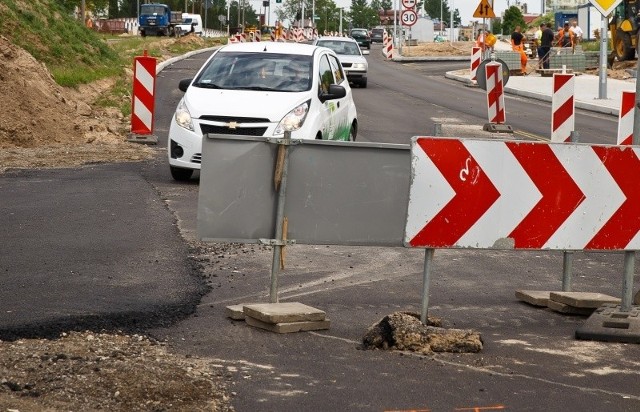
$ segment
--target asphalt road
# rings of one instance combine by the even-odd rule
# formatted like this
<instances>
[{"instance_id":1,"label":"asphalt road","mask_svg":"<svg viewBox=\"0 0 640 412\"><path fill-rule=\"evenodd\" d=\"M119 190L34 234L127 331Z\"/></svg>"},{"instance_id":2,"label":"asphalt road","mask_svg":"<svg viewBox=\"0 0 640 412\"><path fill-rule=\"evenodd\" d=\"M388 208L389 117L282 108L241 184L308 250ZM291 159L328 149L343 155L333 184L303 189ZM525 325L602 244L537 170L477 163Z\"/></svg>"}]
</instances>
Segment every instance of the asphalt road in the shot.
<instances>
[{"instance_id":1,"label":"asphalt road","mask_svg":"<svg viewBox=\"0 0 640 412\"><path fill-rule=\"evenodd\" d=\"M568 411L579 410L633 411L640 410L639 345L574 340L574 332L585 320L522 304L513 297L516 289L561 290L562 255L557 252L438 250L435 254L428 314L442 318L447 326L480 332L485 348L478 354L439 354L427 356L381 351L364 351L357 348L367 328L384 316L398 310L420 311L424 252L417 249L295 245L287 249L286 268L280 277L280 301L297 301L326 311L332 323L328 331L277 335L225 318L226 305L268 301L271 250L254 245L200 245L195 236L195 208L199 187L197 177L187 184L171 182L164 150L168 121L180 96L176 81L191 75L202 61L193 57L163 70L158 81L156 130L162 141L157 159L143 164L89 166L72 170L11 172L0 177L0 215L4 244L1 249L0 338L35 335L73 328L141 328L168 341L175 351L211 360L233 378L234 405L239 411L528 410ZM443 79L436 70L382 61L373 46L369 88L354 90L361 122L361 139L373 141L407 142L410 136L428 133L435 122L476 126L483 123L480 92ZM573 290L621 295L622 255L611 253L575 253ZM515 127L530 136L542 135L543 104L511 98L508 103L528 109ZM601 131L609 126L609 118L581 115ZM394 79L390 85L380 79Z\"/></svg>"}]
</instances>

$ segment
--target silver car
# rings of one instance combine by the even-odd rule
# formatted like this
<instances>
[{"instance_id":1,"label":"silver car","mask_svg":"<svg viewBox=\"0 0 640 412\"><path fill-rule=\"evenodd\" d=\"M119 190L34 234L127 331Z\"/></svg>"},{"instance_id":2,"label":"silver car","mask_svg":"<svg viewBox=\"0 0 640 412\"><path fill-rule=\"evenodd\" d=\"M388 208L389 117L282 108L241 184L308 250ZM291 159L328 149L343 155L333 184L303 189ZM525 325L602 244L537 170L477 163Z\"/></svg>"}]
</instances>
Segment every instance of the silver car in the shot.
<instances>
[{"instance_id":1,"label":"silver car","mask_svg":"<svg viewBox=\"0 0 640 412\"><path fill-rule=\"evenodd\" d=\"M356 41L352 38L340 37L322 37L314 41L314 45L325 47L329 48L335 52L346 74L348 81L363 88L367 88L368 70L368 62L364 56L369 54L368 50L362 51Z\"/></svg>"}]
</instances>

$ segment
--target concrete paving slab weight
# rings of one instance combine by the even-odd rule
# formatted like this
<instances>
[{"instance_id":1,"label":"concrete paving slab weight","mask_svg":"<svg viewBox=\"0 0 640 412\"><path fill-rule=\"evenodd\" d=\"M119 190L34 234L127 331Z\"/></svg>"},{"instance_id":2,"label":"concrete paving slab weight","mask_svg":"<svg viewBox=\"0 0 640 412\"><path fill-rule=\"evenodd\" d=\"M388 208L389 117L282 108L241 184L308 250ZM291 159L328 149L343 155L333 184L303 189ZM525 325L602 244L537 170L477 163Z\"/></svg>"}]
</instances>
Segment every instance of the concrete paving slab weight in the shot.
<instances>
[{"instance_id":1,"label":"concrete paving slab weight","mask_svg":"<svg viewBox=\"0 0 640 412\"><path fill-rule=\"evenodd\" d=\"M640 306L636 305L631 306L629 311L623 311L621 305L611 304L604 304L593 313L585 322L581 327L577 329L575 335L577 339L605 341L627 343L640 343Z\"/></svg>"}]
</instances>

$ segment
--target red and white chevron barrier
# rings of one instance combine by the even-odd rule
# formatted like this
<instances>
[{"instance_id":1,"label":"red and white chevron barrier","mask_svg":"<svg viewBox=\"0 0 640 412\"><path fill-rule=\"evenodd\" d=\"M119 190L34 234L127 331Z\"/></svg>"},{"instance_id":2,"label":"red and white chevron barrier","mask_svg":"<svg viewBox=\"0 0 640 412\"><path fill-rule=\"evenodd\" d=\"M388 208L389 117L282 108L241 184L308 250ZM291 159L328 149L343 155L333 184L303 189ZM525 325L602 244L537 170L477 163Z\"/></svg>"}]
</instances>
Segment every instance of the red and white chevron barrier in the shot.
<instances>
[{"instance_id":1,"label":"red and white chevron barrier","mask_svg":"<svg viewBox=\"0 0 640 412\"><path fill-rule=\"evenodd\" d=\"M633 140L634 117L635 109L634 111L635 103L635 92L627 91L623 91L621 97L621 104L619 112L617 135L617 145L631 145Z\"/></svg>"},{"instance_id":2,"label":"red and white chevron barrier","mask_svg":"<svg viewBox=\"0 0 640 412\"><path fill-rule=\"evenodd\" d=\"M257 42L261 42L261 35L260 31L256 31L253 33L254 35L253 41Z\"/></svg>"},{"instance_id":3,"label":"red and white chevron barrier","mask_svg":"<svg viewBox=\"0 0 640 412\"><path fill-rule=\"evenodd\" d=\"M470 80L475 82L477 79L477 70L481 62L482 51L482 47L472 47L471 59L470 68Z\"/></svg>"},{"instance_id":4,"label":"red and white chevron barrier","mask_svg":"<svg viewBox=\"0 0 640 412\"><path fill-rule=\"evenodd\" d=\"M575 74L568 74L554 73L553 78L552 109L551 136L551 142L568 142L571 136L571 132L575 130L575 103L574 98Z\"/></svg>"},{"instance_id":5,"label":"red and white chevron barrier","mask_svg":"<svg viewBox=\"0 0 640 412\"><path fill-rule=\"evenodd\" d=\"M138 56L134 58L134 66L132 99L131 132L134 141L147 139L146 143L157 143L157 137L153 136L154 126L155 100L156 68L157 59L149 56L145 49L142 56Z\"/></svg>"},{"instance_id":6,"label":"red and white chevron barrier","mask_svg":"<svg viewBox=\"0 0 640 412\"><path fill-rule=\"evenodd\" d=\"M506 120L505 106L504 101L504 88L502 71L502 67L501 63L495 62L490 62L485 65L486 89L488 113L488 119L490 123L499 124L504 124Z\"/></svg>"},{"instance_id":7,"label":"red and white chevron barrier","mask_svg":"<svg viewBox=\"0 0 640 412\"><path fill-rule=\"evenodd\" d=\"M640 250L640 180L628 177L640 174L640 147L554 144L535 142L425 137L413 137L412 142L412 178L404 242L406 246L433 248L480 248L578 250Z\"/></svg>"}]
</instances>

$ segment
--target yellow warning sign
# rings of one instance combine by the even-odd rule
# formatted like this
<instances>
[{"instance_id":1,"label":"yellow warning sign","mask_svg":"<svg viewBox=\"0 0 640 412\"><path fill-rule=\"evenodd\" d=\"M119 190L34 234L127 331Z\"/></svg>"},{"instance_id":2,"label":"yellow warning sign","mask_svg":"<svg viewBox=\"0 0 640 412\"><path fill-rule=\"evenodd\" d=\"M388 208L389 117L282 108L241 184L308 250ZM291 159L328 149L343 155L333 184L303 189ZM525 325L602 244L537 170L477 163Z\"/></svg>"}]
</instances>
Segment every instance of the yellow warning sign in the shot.
<instances>
[{"instance_id":1,"label":"yellow warning sign","mask_svg":"<svg viewBox=\"0 0 640 412\"><path fill-rule=\"evenodd\" d=\"M590 2L603 16L607 16L616 8L618 4L620 4L622 0L590 0Z\"/></svg>"},{"instance_id":2,"label":"yellow warning sign","mask_svg":"<svg viewBox=\"0 0 640 412\"><path fill-rule=\"evenodd\" d=\"M478 6L475 10L473 16L473 17L480 18L495 18L496 16L491 5L488 0L481 0L480 4Z\"/></svg>"}]
</instances>

